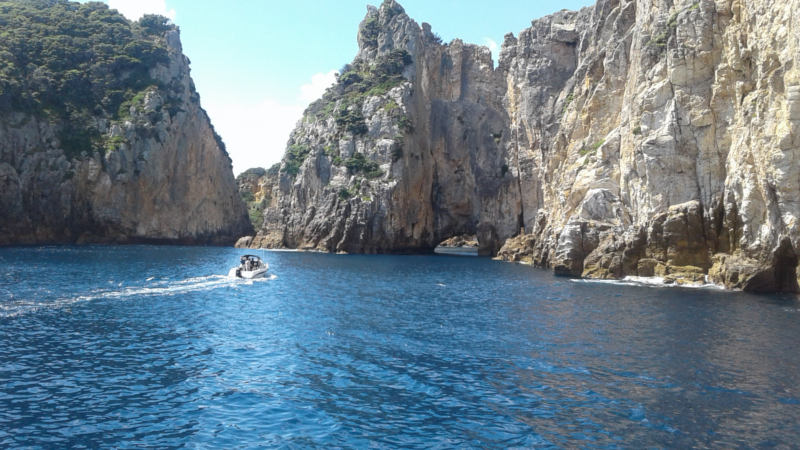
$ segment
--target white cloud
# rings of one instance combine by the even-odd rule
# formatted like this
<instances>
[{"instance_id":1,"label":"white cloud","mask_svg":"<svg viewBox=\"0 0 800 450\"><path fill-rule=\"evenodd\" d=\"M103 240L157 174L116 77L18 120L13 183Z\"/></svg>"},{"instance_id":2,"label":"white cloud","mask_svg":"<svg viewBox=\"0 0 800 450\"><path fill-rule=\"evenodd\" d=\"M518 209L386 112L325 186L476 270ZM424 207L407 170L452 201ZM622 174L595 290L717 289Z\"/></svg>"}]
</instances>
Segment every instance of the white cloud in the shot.
<instances>
[{"instance_id":1,"label":"white cloud","mask_svg":"<svg viewBox=\"0 0 800 450\"><path fill-rule=\"evenodd\" d=\"M499 56L498 49L499 51L499 46L496 41L490 38L486 37L484 39L484 45L489 48L492 54L493 61L497 64Z\"/></svg>"},{"instance_id":2,"label":"white cloud","mask_svg":"<svg viewBox=\"0 0 800 450\"><path fill-rule=\"evenodd\" d=\"M302 117L303 112L309 103L319 98L327 87L335 81L335 71L313 75L309 82L301 86L295 101L290 103L282 102L269 98L256 103L244 104L221 100L211 100L203 103L217 132L222 136L233 162L233 168L235 175L251 167L268 167L277 162L282 158L291 132Z\"/></svg>"},{"instance_id":3,"label":"white cloud","mask_svg":"<svg viewBox=\"0 0 800 450\"><path fill-rule=\"evenodd\" d=\"M216 130L222 137L233 163L235 175L251 167L268 167L282 158L289 135L302 115L304 106L282 104L271 99L266 99L258 104L209 104L205 106Z\"/></svg>"},{"instance_id":4,"label":"white cloud","mask_svg":"<svg viewBox=\"0 0 800 450\"><path fill-rule=\"evenodd\" d=\"M130 20L137 20L145 14L159 14L169 18L174 21L176 16L176 11L167 7L166 0L106 0L111 9L116 9Z\"/></svg>"},{"instance_id":5,"label":"white cloud","mask_svg":"<svg viewBox=\"0 0 800 450\"><path fill-rule=\"evenodd\" d=\"M326 73L319 73L312 76L310 83L305 84L300 87L300 94L299 101L306 104L310 103L320 98L326 89L335 83L337 71L336 70L332 70Z\"/></svg>"}]
</instances>

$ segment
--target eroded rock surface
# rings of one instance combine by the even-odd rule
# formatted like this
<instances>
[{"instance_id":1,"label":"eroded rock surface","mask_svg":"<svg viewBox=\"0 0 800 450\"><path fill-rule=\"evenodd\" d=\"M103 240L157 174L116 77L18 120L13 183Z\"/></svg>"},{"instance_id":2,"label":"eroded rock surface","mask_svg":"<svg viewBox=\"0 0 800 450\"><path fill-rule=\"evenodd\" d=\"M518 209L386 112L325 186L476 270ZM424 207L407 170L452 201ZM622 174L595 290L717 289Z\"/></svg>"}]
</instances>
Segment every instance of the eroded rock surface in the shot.
<instances>
[{"instance_id":1,"label":"eroded rock surface","mask_svg":"<svg viewBox=\"0 0 800 450\"><path fill-rule=\"evenodd\" d=\"M100 115L92 119L106 146L103 150L88 148L77 155L66 155L58 136L65 123L25 113L14 113L0 118L0 245L48 243L121 243L144 242L233 244L238 237L252 231L232 173L231 162L200 103L189 73L189 60L183 55L177 29L169 29L164 37L169 55L168 63L153 66L149 75L159 86L148 88L130 108L130 115L124 120L114 121Z\"/></svg>"},{"instance_id":2,"label":"eroded rock surface","mask_svg":"<svg viewBox=\"0 0 800 450\"><path fill-rule=\"evenodd\" d=\"M411 55L411 63L403 69L404 82L385 93L367 93L353 111L364 117L366 132L352 133L337 118L308 114L295 131L289 144L302 144L309 152L296 173L286 171L288 156L272 189L274 202L266 210L262 236L275 246L354 252L425 251L447 237L476 233L483 249L504 258L553 268L558 274L605 278L658 274L679 280L704 277L732 288L760 291L797 291L797 253L800 249L800 32L800 1L738 0L673 1L603 0L578 12L562 11L535 21L517 36L507 34L496 69L486 48L455 42L439 43L428 25L417 26L395 1L386 0L380 8L370 8L359 32L360 50L355 62L375 66L382 57L399 48ZM341 163L358 153L381 168L366 178ZM354 107L334 102L333 111Z\"/></svg>"}]
</instances>

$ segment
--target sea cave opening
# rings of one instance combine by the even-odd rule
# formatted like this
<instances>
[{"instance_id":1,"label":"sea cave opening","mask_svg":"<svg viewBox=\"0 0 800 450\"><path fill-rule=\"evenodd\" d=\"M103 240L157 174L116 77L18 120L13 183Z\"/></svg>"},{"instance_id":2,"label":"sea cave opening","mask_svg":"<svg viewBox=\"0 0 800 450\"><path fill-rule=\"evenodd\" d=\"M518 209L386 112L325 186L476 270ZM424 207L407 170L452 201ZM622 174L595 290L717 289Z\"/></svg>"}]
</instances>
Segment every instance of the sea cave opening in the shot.
<instances>
[{"instance_id":1,"label":"sea cave opening","mask_svg":"<svg viewBox=\"0 0 800 450\"><path fill-rule=\"evenodd\" d=\"M442 241L434 248L434 253L438 254L442 254L466 256L478 256L480 246L476 235L472 234L458 234L460 235L455 235Z\"/></svg>"}]
</instances>

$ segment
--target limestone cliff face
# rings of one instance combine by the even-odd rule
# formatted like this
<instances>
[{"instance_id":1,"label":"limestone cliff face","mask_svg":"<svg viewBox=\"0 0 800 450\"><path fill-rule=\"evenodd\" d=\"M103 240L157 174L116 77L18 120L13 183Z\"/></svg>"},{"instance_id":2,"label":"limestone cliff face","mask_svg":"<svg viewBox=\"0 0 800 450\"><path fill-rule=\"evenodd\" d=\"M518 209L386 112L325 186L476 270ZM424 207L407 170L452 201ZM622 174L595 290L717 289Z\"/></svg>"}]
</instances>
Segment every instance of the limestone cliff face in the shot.
<instances>
[{"instance_id":1,"label":"limestone cliff face","mask_svg":"<svg viewBox=\"0 0 800 450\"><path fill-rule=\"evenodd\" d=\"M630 275L675 275L708 273L713 281L748 290L797 290L796 265L800 239L797 219L800 212L800 170L797 110L798 70L795 64L798 48L797 19L792 12L800 3L759 1L705 1L674 2L602 1L589 11L539 20L517 40L507 39L500 65L508 68L508 102L516 144L521 148L521 180L530 180L524 191L542 190L542 202L526 209L526 231L534 236L531 261L568 275L615 278ZM556 45L567 35L575 50L575 67L561 90L539 103L536 99L543 83L525 74L571 59L536 49Z\"/></svg>"},{"instance_id":2,"label":"limestone cliff face","mask_svg":"<svg viewBox=\"0 0 800 450\"><path fill-rule=\"evenodd\" d=\"M244 206L239 197L232 172L231 162L200 103L189 73L188 59L182 54L178 31L172 28L165 36L169 57L168 63L153 66L149 75L157 84L143 92L131 105L129 118L115 122L100 115L93 119L107 147L100 151L87 149L79 155L66 155L59 138L60 132L67 124L24 113L14 113L0 118L0 245L84 242L125 243L140 242L191 243L233 243L236 238L251 229Z\"/></svg>"},{"instance_id":3,"label":"limestone cliff face","mask_svg":"<svg viewBox=\"0 0 800 450\"><path fill-rule=\"evenodd\" d=\"M313 105L290 139L290 149L301 147L308 153L296 175L286 172L287 156L278 182L273 185L272 202L265 212L265 225L253 245L283 246L339 252L408 252L432 250L440 241L455 235L478 233L485 253L494 253L506 238L520 231L519 187L506 162L507 149L500 145L509 119L503 106L504 81L493 69L489 50L457 41L443 46L426 25L420 26L410 19L396 2L386 2L379 8L370 7L359 33L360 52L353 65L367 71L383 64L384 60L400 52L410 56L397 83L384 92L379 89L366 89L354 98L326 94L322 104ZM364 117L362 130L340 119L343 111L355 109L354 115ZM358 170L360 159L373 166L367 171ZM315 111L326 106L334 112L328 116ZM347 82L343 73L339 86Z\"/></svg>"},{"instance_id":4,"label":"limestone cliff face","mask_svg":"<svg viewBox=\"0 0 800 450\"><path fill-rule=\"evenodd\" d=\"M292 136L293 141L304 140L311 152L295 176L282 172L266 213L264 239L272 245L355 252L423 250L452 235L477 233L483 252L494 253L505 242L499 257L553 268L558 274L605 278L660 275L670 280L704 280L753 291L796 291L800 229L800 69L797 65L800 42L800 1L736 0L600 0L595 6L576 12L563 11L535 21L516 37L507 35L496 69L486 49L461 43L439 44L426 25L416 26L392 0L369 12L359 32L360 51L356 61L373 62L394 49L405 49L413 59L403 73L406 82L382 96L366 98L361 112L370 128L365 136L350 136L333 121L306 117ZM367 180L331 161L359 152L382 166L382 176ZM380 107L392 98L413 128L397 129L397 120ZM343 188L356 195L336 195Z\"/></svg>"}]
</instances>

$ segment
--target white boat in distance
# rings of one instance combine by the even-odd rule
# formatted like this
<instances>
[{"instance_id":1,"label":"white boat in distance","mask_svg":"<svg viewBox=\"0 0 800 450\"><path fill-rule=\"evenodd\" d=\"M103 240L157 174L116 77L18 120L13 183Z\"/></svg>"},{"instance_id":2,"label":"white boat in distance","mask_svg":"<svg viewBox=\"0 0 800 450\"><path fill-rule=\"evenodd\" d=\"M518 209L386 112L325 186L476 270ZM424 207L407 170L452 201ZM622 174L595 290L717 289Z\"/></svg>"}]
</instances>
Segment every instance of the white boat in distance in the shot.
<instances>
[{"instance_id":1,"label":"white boat in distance","mask_svg":"<svg viewBox=\"0 0 800 450\"><path fill-rule=\"evenodd\" d=\"M234 277L246 279L252 279L265 277L267 273L269 266L257 256L253 255L243 255L240 260L240 265L231 269L229 273L229 277Z\"/></svg>"}]
</instances>

